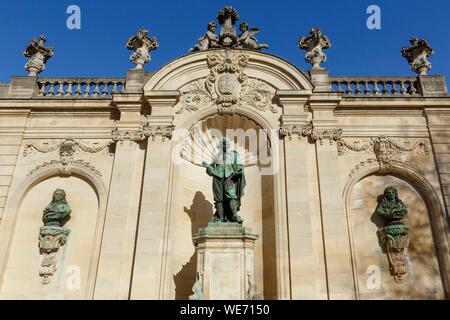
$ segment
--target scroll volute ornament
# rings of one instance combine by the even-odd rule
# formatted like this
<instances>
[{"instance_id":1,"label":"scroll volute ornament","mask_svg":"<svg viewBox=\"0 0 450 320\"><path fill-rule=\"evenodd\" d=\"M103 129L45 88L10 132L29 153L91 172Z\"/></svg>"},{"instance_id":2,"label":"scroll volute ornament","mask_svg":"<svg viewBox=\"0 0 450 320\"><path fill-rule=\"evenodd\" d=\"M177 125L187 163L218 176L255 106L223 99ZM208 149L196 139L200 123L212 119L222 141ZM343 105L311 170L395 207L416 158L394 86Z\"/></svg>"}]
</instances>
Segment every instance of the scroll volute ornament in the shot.
<instances>
[{"instance_id":1,"label":"scroll volute ornament","mask_svg":"<svg viewBox=\"0 0 450 320\"><path fill-rule=\"evenodd\" d=\"M396 283L401 284L407 275L407 249L409 244L408 227L402 220L407 215L407 208L399 198L396 187L389 186L385 188L383 196L376 209L376 213L385 218L387 222L386 225L378 230L377 234L381 242L386 245L390 272Z\"/></svg>"},{"instance_id":2,"label":"scroll volute ornament","mask_svg":"<svg viewBox=\"0 0 450 320\"><path fill-rule=\"evenodd\" d=\"M39 247L42 258L39 273L42 283L46 285L50 283L57 269L59 254L59 249L66 244L70 230L63 227L65 223L70 217L71 209L66 199L66 192L62 189L55 189L52 200L44 210L42 219L44 224L40 229L39 236Z\"/></svg>"}]
</instances>

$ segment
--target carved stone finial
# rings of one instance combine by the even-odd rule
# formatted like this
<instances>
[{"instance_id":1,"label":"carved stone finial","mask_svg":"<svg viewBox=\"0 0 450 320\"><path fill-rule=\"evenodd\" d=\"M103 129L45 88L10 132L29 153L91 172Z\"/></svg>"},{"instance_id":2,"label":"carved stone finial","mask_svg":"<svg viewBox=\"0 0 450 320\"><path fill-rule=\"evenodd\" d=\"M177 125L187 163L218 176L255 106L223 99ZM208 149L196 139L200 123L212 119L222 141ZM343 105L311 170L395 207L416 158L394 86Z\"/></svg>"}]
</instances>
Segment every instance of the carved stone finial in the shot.
<instances>
[{"instance_id":1,"label":"carved stone finial","mask_svg":"<svg viewBox=\"0 0 450 320\"><path fill-rule=\"evenodd\" d=\"M381 228L377 231L377 235L382 243L386 244L390 272L394 278L395 282L400 284L407 275L406 258L406 251L409 244L408 227L401 221L407 213L407 208L399 198L397 190L394 186L386 186L383 196L376 209L376 213L383 217L387 220L387 225Z\"/></svg>"},{"instance_id":2,"label":"carved stone finial","mask_svg":"<svg viewBox=\"0 0 450 320\"><path fill-rule=\"evenodd\" d=\"M413 37L409 40L412 46L408 48L409 47L403 47L401 51L402 56L405 57L410 65L410 68L415 72L420 75L426 75L427 71L431 69L431 63L426 58L434 54L434 50L430 47L427 41L423 39L418 39Z\"/></svg>"},{"instance_id":3,"label":"carved stone finial","mask_svg":"<svg viewBox=\"0 0 450 320\"><path fill-rule=\"evenodd\" d=\"M319 64L326 61L326 56L323 50L330 48L331 44L327 36L326 36L317 28L312 28L312 29L307 37L301 36L298 41L298 47L307 51L305 56L305 60L312 65L312 68L321 68Z\"/></svg>"},{"instance_id":4,"label":"carved stone finial","mask_svg":"<svg viewBox=\"0 0 450 320\"><path fill-rule=\"evenodd\" d=\"M156 37L148 37L148 30L144 28L140 28L135 36L130 36L126 44L126 46L129 50L133 50L135 52L130 56L130 60L136 65L135 70L139 70L143 69L143 65L151 60L149 53L150 51L155 50L160 46Z\"/></svg>"},{"instance_id":5,"label":"carved stone finial","mask_svg":"<svg viewBox=\"0 0 450 320\"><path fill-rule=\"evenodd\" d=\"M244 49L259 50L264 48L268 48L268 44L258 44L255 35L260 29L253 27L249 28L248 24L244 22L240 24L241 35L237 35L235 24L239 17L237 10L230 6L226 6L220 10L217 16L217 20L222 27L218 36L215 32L217 25L214 21L208 24L208 30L203 36L199 38L197 44L190 48L188 52L202 51L214 48L227 48Z\"/></svg>"},{"instance_id":6,"label":"carved stone finial","mask_svg":"<svg viewBox=\"0 0 450 320\"><path fill-rule=\"evenodd\" d=\"M54 56L54 51L52 47L45 46L46 38L43 34L39 37L39 41L37 41L33 38L27 47L23 52L24 56L30 58L28 62L26 63L24 68L29 72L29 76L35 76L44 70L45 70L45 65L50 57Z\"/></svg>"}]
</instances>

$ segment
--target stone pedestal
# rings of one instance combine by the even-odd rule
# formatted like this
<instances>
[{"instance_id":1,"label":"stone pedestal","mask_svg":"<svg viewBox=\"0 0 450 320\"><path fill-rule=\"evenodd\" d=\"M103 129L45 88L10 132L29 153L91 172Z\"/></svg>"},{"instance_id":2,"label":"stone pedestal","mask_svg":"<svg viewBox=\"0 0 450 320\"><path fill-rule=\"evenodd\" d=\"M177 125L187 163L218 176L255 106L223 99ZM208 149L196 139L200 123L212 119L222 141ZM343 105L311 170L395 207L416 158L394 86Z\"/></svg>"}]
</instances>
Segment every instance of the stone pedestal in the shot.
<instances>
[{"instance_id":1,"label":"stone pedestal","mask_svg":"<svg viewBox=\"0 0 450 320\"><path fill-rule=\"evenodd\" d=\"M254 282L253 254L254 250L254 243L258 236L254 234L248 229L237 223L210 222L206 228L200 229L198 234L192 237L197 249L197 281L194 286L195 292L191 299L220 300L242 300L253 299L256 289Z\"/></svg>"}]
</instances>

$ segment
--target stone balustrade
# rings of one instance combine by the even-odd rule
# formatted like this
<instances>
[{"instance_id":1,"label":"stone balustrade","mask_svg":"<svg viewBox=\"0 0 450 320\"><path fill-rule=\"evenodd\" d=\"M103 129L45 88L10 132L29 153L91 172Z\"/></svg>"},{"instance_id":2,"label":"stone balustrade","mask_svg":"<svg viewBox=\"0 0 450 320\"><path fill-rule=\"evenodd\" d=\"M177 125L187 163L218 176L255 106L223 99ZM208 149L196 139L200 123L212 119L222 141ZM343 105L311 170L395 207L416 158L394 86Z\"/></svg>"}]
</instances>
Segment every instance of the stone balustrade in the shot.
<instances>
[{"instance_id":1,"label":"stone balustrade","mask_svg":"<svg viewBox=\"0 0 450 320\"><path fill-rule=\"evenodd\" d=\"M109 97L115 93L120 93L124 91L126 79L124 78L38 78L38 96L43 97L74 97L78 98L87 97L91 98L94 97Z\"/></svg>"},{"instance_id":2,"label":"stone balustrade","mask_svg":"<svg viewBox=\"0 0 450 320\"><path fill-rule=\"evenodd\" d=\"M368 96L391 95L389 96L401 95L405 96L418 94L418 83L416 77L330 77L331 88L333 92L341 93L344 95Z\"/></svg>"}]
</instances>

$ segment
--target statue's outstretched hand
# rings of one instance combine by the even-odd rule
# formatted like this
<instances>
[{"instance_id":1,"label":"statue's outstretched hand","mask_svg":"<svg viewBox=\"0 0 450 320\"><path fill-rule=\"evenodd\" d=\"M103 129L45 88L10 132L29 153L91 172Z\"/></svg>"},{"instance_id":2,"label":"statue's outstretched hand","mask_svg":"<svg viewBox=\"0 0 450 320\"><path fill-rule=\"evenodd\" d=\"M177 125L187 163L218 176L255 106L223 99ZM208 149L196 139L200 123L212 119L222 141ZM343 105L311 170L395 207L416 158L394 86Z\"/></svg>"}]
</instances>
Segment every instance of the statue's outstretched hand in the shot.
<instances>
[{"instance_id":1,"label":"statue's outstretched hand","mask_svg":"<svg viewBox=\"0 0 450 320\"><path fill-rule=\"evenodd\" d=\"M202 164L204 167L208 167L209 165L207 162L203 161Z\"/></svg>"}]
</instances>

